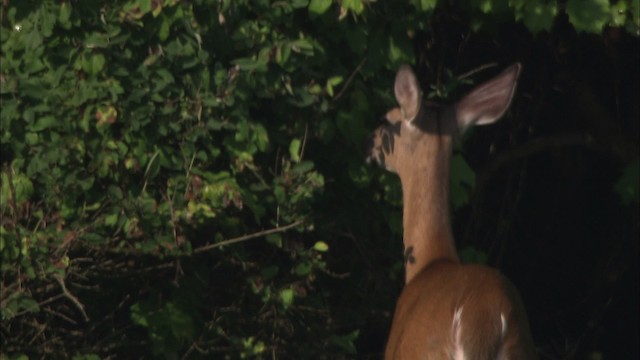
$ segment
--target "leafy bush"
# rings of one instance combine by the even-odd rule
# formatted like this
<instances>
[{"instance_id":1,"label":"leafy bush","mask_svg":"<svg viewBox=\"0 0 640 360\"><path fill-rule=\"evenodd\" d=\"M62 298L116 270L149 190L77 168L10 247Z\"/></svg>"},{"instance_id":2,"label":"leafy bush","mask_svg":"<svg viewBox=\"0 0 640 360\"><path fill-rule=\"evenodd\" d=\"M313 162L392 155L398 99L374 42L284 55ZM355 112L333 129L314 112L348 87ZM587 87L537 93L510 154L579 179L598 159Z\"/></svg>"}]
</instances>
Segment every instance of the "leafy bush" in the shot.
<instances>
[{"instance_id":1,"label":"leafy bush","mask_svg":"<svg viewBox=\"0 0 640 360\"><path fill-rule=\"evenodd\" d=\"M365 318L394 302L393 292L378 299L369 298L357 272L371 271L349 263L336 236L347 222L360 231L359 236L371 235L388 223L396 237L400 232L399 188L394 176L364 169L358 147L376 117L393 101L388 90L395 67L414 60L413 32L429 30L429 19L438 2L434 0L386 3L357 0L229 1L202 0L42 1L4 2L2 6L1 107L0 125L2 150L0 252L2 260L2 355L86 359L112 356L199 357L263 357L300 358L324 354L331 358L353 355ZM479 29L508 15L535 32L549 30L557 10L553 1L525 1L462 1ZM633 28L638 23L627 2L591 1L585 9L568 0L565 10L578 30L597 32L607 23ZM466 204L475 175L460 155L454 168L456 207ZM386 284L402 277L399 258L385 265ZM449 96L447 85L437 85L431 96ZM364 202L375 199L365 218L357 216ZM366 299L366 305L353 310L353 299ZM452 75L448 84L458 84Z\"/></svg>"}]
</instances>

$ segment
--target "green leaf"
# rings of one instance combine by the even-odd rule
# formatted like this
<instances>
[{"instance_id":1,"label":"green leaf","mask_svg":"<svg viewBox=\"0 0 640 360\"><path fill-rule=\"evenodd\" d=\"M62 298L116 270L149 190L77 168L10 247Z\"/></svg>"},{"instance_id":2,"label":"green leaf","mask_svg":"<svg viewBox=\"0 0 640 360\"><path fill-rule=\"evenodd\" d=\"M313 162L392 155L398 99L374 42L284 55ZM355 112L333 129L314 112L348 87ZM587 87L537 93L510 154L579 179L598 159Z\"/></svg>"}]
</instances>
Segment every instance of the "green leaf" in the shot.
<instances>
[{"instance_id":1,"label":"green leaf","mask_svg":"<svg viewBox=\"0 0 640 360\"><path fill-rule=\"evenodd\" d=\"M300 175L308 172L314 168L314 164L312 161L304 160L305 161L301 161L292 168L292 170L295 174Z\"/></svg>"},{"instance_id":2,"label":"green leaf","mask_svg":"<svg viewBox=\"0 0 640 360\"><path fill-rule=\"evenodd\" d=\"M268 134L266 128L261 124L256 124L253 128L253 138L259 150L263 152L267 150L269 142L269 139Z\"/></svg>"},{"instance_id":3,"label":"green leaf","mask_svg":"<svg viewBox=\"0 0 640 360\"><path fill-rule=\"evenodd\" d=\"M628 6L625 1L618 1L617 3L611 6L611 19L612 25L618 27L622 27L625 25L627 18ZM636 9L637 13L640 9Z\"/></svg>"},{"instance_id":4,"label":"green leaf","mask_svg":"<svg viewBox=\"0 0 640 360\"><path fill-rule=\"evenodd\" d=\"M328 95L332 97L333 97L334 93L333 88L343 82L343 77L341 76L333 76L327 80L326 86L325 87Z\"/></svg>"},{"instance_id":5,"label":"green leaf","mask_svg":"<svg viewBox=\"0 0 640 360\"><path fill-rule=\"evenodd\" d=\"M169 36L172 23L171 19L165 16L163 16L161 20L161 23L160 28L158 32L158 38L161 42L162 41L166 40Z\"/></svg>"},{"instance_id":6,"label":"green leaf","mask_svg":"<svg viewBox=\"0 0 640 360\"><path fill-rule=\"evenodd\" d=\"M69 20L72 12L72 8L70 4L66 2L64 2L60 4L60 11L58 15L58 22L62 27L66 29L70 29L71 28L71 24Z\"/></svg>"},{"instance_id":7,"label":"green leaf","mask_svg":"<svg viewBox=\"0 0 640 360\"><path fill-rule=\"evenodd\" d=\"M364 5L362 0L343 0L342 3L342 7L345 9L350 10L356 13L357 14L361 14L364 9Z\"/></svg>"},{"instance_id":8,"label":"green leaf","mask_svg":"<svg viewBox=\"0 0 640 360\"><path fill-rule=\"evenodd\" d=\"M388 36L388 58L390 63L395 67L396 67L403 63L410 63L413 59L413 48L411 43L407 37L403 36L402 37Z\"/></svg>"},{"instance_id":9,"label":"green leaf","mask_svg":"<svg viewBox=\"0 0 640 360\"><path fill-rule=\"evenodd\" d=\"M144 327L148 327L149 326L149 322L148 322L146 310L143 310L142 307L141 303L135 303L130 307L131 313L131 318L134 323Z\"/></svg>"},{"instance_id":10,"label":"green leaf","mask_svg":"<svg viewBox=\"0 0 640 360\"><path fill-rule=\"evenodd\" d=\"M297 264L294 270L294 273L299 276L306 276L311 273L312 269L312 264L311 264L307 262L303 262L298 264Z\"/></svg>"},{"instance_id":11,"label":"green leaf","mask_svg":"<svg viewBox=\"0 0 640 360\"><path fill-rule=\"evenodd\" d=\"M51 128L55 126L57 122L55 118L52 116L46 116L39 118L33 126L31 126L31 130L35 132L42 131Z\"/></svg>"},{"instance_id":12,"label":"green leaf","mask_svg":"<svg viewBox=\"0 0 640 360\"><path fill-rule=\"evenodd\" d=\"M299 39L290 42L289 45L292 51L306 55L310 56L314 54L314 47L311 41L307 39Z\"/></svg>"},{"instance_id":13,"label":"green leaf","mask_svg":"<svg viewBox=\"0 0 640 360\"><path fill-rule=\"evenodd\" d=\"M309 11L311 14L320 15L324 14L329 8L331 5L333 1L331 0L311 0L309 6Z\"/></svg>"},{"instance_id":14,"label":"green leaf","mask_svg":"<svg viewBox=\"0 0 640 360\"><path fill-rule=\"evenodd\" d=\"M23 309L28 312L32 312L34 313L39 311L40 309L38 302L33 299L25 296L20 298L18 305L19 309Z\"/></svg>"},{"instance_id":15,"label":"green leaf","mask_svg":"<svg viewBox=\"0 0 640 360\"><path fill-rule=\"evenodd\" d=\"M25 142L29 145L35 145L40 142L39 137L37 133L28 132L30 133L25 134Z\"/></svg>"},{"instance_id":16,"label":"green leaf","mask_svg":"<svg viewBox=\"0 0 640 360\"><path fill-rule=\"evenodd\" d=\"M7 174L3 172L2 177L2 191L1 193L3 197L2 202L3 204L11 198L11 190L16 191L13 195L15 203L19 205L30 199L34 191L34 187L32 182L25 174L19 173L13 174L12 179L13 185L12 183L13 189L9 186L9 178Z\"/></svg>"},{"instance_id":17,"label":"green leaf","mask_svg":"<svg viewBox=\"0 0 640 360\"><path fill-rule=\"evenodd\" d=\"M359 330L356 330L348 334L340 336L334 334L329 340L332 345L336 346L344 351L348 354L356 354L357 350L355 345L355 341L359 336Z\"/></svg>"},{"instance_id":18,"label":"green leaf","mask_svg":"<svg viewBox=\"0 0 640 360\"><path fill-rule=\"evenodd\" d=\"M309 0L292 0L291 3L292 7L295 8L303 8L308 6L309 4Z\"/></svg>"},{"instance_id":19,"label":"green leaf","mask_svg":"<svg viewBox=\"0 0 640 360\"><path fill-rule=\"evenodd\" d=\"M152 0L138 0L138 4L140 12L143 14L145 14L151 11L152 9Z\"/></svg>"},{"instance_id":20,"label":"green leaf","mask_svg":"<svg viewBox=\"0 0 640 360\"><path fill-rule=\"evenodd\" d=\"M289 153L292 160L292 161L296 162L296 163L300 161L300 151L301 141L298 139L293 139L290 144L289 149Z\"/></svg>"},{"instance_id":21,"label":"green leaf","mask_svg":"<svg viewBox=\"0 0 640 360\"><path fill-rule=\"evenodd\" d=\"M265 237L267 242L279 248L282 248L282 236L279 234L270 234Z\"/></svg>"},{"instance_id":22,"label":"green leaf","mask_svg":"<svg viewBox=\"0 0 640 360\"><path fill-rule=\"evenodd\" d=\"M241 70L248 71L254 71L252 70L261 71L267 71L267 65L264 61L259 59L245 58L241 58L232 61L232 63L239 66Z\"/></svg>"},{"instance_id":23,"label":"green leaf","mask_svg":"<svg viewBox=\"0 0 640 360\"><path fill-rule=\"evenodd\" d=\"M595 33L599 34L610 19L610 9L609 0L567 0L566 10L570 21L577 31Z\"/></svg>"},{"instance_id":24,"label":"green leaf","mask_svg":"<svg viewBox=\"0 0 640 360\"><path fill-rule=\"evenodd\" d=\"M422 11L426 11L431 10L435 8L438 0L413 0L412 2L415 7Z\"/></svg>"},{"instance_id":25,"label":"green leaf","mask_svg":"<svg viewBox=\"0 0 640 360\"><path fill-rule=\"evenodd\" d=\"M291 53L291 48L288 44L284 44L277 47L275 57L276 61L279 65L283 65L289 60Z\"/></svg>"},{"instance_id":26,"label":"green leaf","mask_svg":"<svg viewBox=\"0 0 640 360\"><path fill-rule=\"evenodd\" d=\"M321 252L325 252L329 250L329 246L324 242L323 241L319 241L314 244L314 249L317 251Z\"/></svg>"},{"instance_id":27,"label":"green leaf","mask_svg":"<svg viewBox=\"0 0 640 360\"><path fill-rule=\"evenodd\" d=\"M276 198L276 200L279 204L283 204L286 203L286 192L283 186L282 185L278 185L274 187L274 194Z\"/></svg>"},{"instance_id":28,"label":"green leaf","mask_svg":"<svg viewBox=\"0 0 640 360\"><path fill-rule=\"evenodd\" d=\"M109 226L113 226L117 224L119 217L119 215L117 214L110 214L105 216L105 225Z\"/></svg>"},{"instance_id":29,"label":"green leaf","mask_svg":"<svg viewBox=\"0 0 640 360\"><path fill-rule=\"evenodd\" d=\"M520 8L515 10L516 15L516 19L522 19L523 22L531 32L535 34L541 31L548 31L550 30L557 12L557 4L554 2L543 2L540 0L530 0L525 3Z\"/></svg>"},{"instance_id":30,"label":"green leaf","mask_svg":"<svg viewBox=\"0 0 640 360\"><path fill-rule=\"evenodd\" d=\"M84 45L89 48L105 48L109 46L109 37L105 34L103 33L93 32L89 34L88 34L84 41Z\"/></svg>"},{"instance_id":31,"label":"green leaf","mask_svg":"<svg viewBox=\"0 0 640 360\"><path fill-rule=\"evenodd\" d=\"M34 51L42 45L42 37L40 33L36 30L35 29L25 36L25 44L28 50Z\"/></svg>"},{"instance_id":32,"label":"green leaf","mask_svg":"<svg viewBox=\"0 0 640 360\"><path fill-rule=\"evenodd\" d=\"M280 291L279 296L281 303L285 309L289 307L293 302L294 297L294 293L292 289L291 288L287 288Z\"/></svg>"},{"instance_id":33,"label":"green leaf","mask_svg":"<svg viewBox=\"0 0 640 360\"><path fill-rule=\"evenodd\" d=\"M91 55L87 60L86 57L82 63L82 67L84 71L90 74L95 75L102 71L106 61L104 55L100 54L101 53L97 53Z\"/></svg>"}]
</instances>

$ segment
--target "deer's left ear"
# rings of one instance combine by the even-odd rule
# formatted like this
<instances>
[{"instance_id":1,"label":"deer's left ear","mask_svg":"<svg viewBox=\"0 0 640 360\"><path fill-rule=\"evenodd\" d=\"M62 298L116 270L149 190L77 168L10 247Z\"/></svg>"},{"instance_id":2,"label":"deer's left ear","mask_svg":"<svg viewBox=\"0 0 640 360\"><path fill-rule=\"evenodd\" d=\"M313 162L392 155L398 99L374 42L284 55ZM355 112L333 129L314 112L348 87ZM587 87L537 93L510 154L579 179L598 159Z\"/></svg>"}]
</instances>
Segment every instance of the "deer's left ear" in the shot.
<instances>
[{"instance_id":1,"label":"deer's left ear","mask_svg":"<svg viewBox=\"0 0 640 360\"><path fill-rule=\"evenodd\" d=\"M462 132L472 125L479 125L490 124L496 121L502 117L508 108L515 92L517 82L521 69L520 62L512 65L494 78L476 87L467 95L455 105L456 119L459 131Z\"/></svg>"},{"instance_id":2,"label":"deer's left ear","mask_svg":"<svg viewBox=\"0 0 640 360\"><path fill-rule=\"evenodd\" d=\"M397 102L399 104L403 114L403 120L408 121L412 121L418 113L420 107L421 91L416 77L413 71L409 65L402 65L398 71L395 80L394 90Z\"/></svg>"}]
</instances>

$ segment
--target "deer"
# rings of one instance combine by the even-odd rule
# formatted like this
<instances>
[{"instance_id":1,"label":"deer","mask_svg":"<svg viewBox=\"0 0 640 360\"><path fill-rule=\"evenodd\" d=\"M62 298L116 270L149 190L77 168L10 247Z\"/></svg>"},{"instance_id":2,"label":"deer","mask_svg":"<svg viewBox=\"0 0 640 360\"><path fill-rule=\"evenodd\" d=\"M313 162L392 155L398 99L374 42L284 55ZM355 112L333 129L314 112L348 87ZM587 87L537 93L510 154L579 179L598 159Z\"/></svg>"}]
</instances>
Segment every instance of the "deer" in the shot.
<instances>
[{"instance_id":1,"label":"deer","mask_svg":"<svg viewBox=\"0 0 640 360\"><path fill-rule=\"evenodd\" d=\"M388 111L385 116L386 122L368 135L366 147L366 163L374 163L399 176L402 188L405 283L397 302L385 351L385 360L414 359L506 359L513 360L537 358L524 306L515 288L509 280L495 269L480 264L462 264L456 252L449 215L449 175L453 141L471 126L491 124L500 119L508 109L514 95L521 68L520 63L515 63L490 80L477 86L456 103L446 106L429 106L423 99L421 89L412 66L402 65L395 76L394 93L399 106Z\"/></svg>"}]
</instances>

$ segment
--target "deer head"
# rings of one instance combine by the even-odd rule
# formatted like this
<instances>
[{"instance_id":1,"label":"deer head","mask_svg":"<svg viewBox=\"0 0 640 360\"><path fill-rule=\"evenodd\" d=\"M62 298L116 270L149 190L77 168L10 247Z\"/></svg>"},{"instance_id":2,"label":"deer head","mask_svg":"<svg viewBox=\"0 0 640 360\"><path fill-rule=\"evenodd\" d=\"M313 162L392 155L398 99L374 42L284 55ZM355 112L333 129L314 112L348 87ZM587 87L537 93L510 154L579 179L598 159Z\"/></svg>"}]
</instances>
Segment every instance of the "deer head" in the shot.
<instances>
[{"instance_id":1,"label":"deer head","mask_svg":"<svg viewBox=\"0 0 640 360\"><path fill-rule=\"evenodd\" d=\"M378 128L369 136L367 146L367 162L374 162L397 174L402 178L404 174L414 167L416 160L428 156L428 138L437 141L440 136L450 137L462 133L472 125L490 124L498 120L508 109L515 90L516 84L521 68L520 64L516 63L491 80L478 86L462 99L453 105L441 108L428 107L423 104L421 88L411 66L405 65L398 70L395 80L394 91L399 107L393 108L385 114L386 123Z\"/></svg>"},{"instance_id":2,"label":"deer head","mask_svg":"<svg viewBox=\"0 0 640 360\"><path fill-rule=\"evenodd\" d=\"M458 259L450 229L448 196L449 192L449 165L452 149L452 138L473 125L492 124L505 113L512 99L521 67L520 64L514 64L492 79L476 87L459 101L452 105L443 107L428 107L423 103L421 90L416 77L410 66L402 66L396 75L394 87L395 96L399 106L388 111L385 116L386 122L369 136L366 152L368 162L374 162L390 171L398 174L402 183L403 201L403 220L406 269L406 282L410 281L419 271L434 261L444 259L454 261Z\"/></svg>"}]
</instances>

